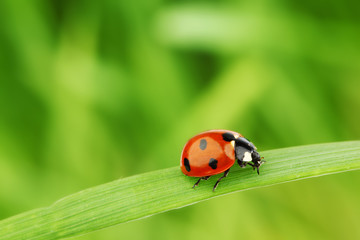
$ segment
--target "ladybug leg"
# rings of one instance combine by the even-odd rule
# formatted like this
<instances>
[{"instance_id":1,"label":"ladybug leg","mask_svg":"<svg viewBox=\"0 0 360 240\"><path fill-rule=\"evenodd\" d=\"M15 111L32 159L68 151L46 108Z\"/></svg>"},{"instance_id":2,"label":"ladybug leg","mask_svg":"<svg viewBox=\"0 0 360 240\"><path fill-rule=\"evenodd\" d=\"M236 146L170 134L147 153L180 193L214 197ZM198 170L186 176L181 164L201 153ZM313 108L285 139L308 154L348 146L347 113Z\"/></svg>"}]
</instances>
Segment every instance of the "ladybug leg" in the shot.
<instances>
[{"instance_id":1,"label":"ladybug leg","mask_svg":"<svg viewBox=\"0 0 360 240\"><path fill-rule=\"evenodd\" d=\"M254 168L253 169L253 170L257 169L257 173L259 176L259 166L255 166L255 165L251 163L246 163Z\"/></svg>"},{"instance_id":2,"label":"ladybug leg","mask_svg":"<svg viewBox=\"0 0 360 240\"><path fill-rule=\"evenodd\" d=\"M242 168L246 167L246 165L247 163L243 161L239 160L237 160L239 166Z\"/></svg>"},{"instance_id":3,"label":"ladybug leg","mask_svg":"<svg viewBox=\"0 0 360 240\"><path fill-rule=\"evenodd\" d=\"M192 188L195 188L197 185L198 187L198 185L202 178L199 178L197 182L194 184Z\"/></svg>"},{"instance_id":4,"label":"ladybug leg","mask_svg":"<svg viewBox=\"0 0 360 240\"><path fill-rule=\"evenodd\" d=\"M256 168L254 164L249 162L250 163L246 163L254 168L252 169L255 170L255 168Z\"/></svg>"},{"instance_id":5,"label":"ladybug leg","mask_svg":"<svg viewBox=\"0 0 360 240\"><path fill-rule=\"evenodd\" d=\"M213 193L217 187L219 183L223 178L227 177L228 174L230 170L230 168L225 171L223 176L218 179L213 188Z\"/></svg>"},{"instance_id":6,"label":"ladybug leg","mask_svg":"<svg viewBox=\"0 0 360 240\"><path fill-rule=\"evenodd\" d=\"M193 185L193 189L194 188L199 185L200 182L203 178L203 180L207 180L211 177L210 176L207 176L199 178L197 182Z\"/></svg>"}]
</instances>

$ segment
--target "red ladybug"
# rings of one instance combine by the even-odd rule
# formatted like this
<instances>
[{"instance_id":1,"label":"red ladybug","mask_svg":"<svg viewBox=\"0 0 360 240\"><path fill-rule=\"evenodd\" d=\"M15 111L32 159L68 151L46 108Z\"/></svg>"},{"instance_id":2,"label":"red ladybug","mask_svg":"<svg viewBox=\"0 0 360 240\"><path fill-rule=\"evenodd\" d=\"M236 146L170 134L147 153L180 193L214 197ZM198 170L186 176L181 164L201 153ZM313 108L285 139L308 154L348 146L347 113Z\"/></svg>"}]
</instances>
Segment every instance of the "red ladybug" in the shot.
<instances>
[{"instance_id":1,"label":"red ladybug","mask_svg":"<svg viewBox=\"0 0 360 240\"><path fill-rule=\"evenodd\" d=\"M197 186L202 179L207 180L210 176L215 175L220 173L224 173L224 175L218 179L213 188L213 192L218 185L221 179L227 176L231 167L234 165L236 160L240 167L244 168L247 164L257 169L257 173L259 174L259 168L264 162L257 151L256 147L250 141L240 134L236 132L225 130L211 130L199 134L191 138L185 145L181 155L180 166L181 170L185 175L193 177L199 177L198 181L194 184L193 189Z\"/></svg>"}]
</instances>

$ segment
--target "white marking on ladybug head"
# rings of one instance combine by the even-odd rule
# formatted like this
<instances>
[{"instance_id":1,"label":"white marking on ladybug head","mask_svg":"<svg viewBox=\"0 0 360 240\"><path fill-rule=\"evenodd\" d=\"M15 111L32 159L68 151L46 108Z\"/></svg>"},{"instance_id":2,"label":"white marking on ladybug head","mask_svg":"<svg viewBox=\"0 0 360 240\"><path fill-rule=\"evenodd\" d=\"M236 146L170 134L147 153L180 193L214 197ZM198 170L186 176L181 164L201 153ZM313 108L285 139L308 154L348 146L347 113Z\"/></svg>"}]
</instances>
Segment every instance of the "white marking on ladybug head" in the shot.
<instances>
[{"instance_id":1,"label":"white marking on ladybug head","mask_svg":"<svg viewBox=\"0 0 360 240\"><path fill-rule=\"evenodd\" d=\"M252 157L250 151L249 153L248 151L244 153L244 156L242 161L245 162L251 162L252 161Z\"/></svg>"},{"instance_id":2,"label":"white marking on ladybug head","mask_svg":"<svg viewBox=\"0 0 360 240\"><path fill-rule=\"evenodd\" d=\"M237 139L240 137L239 134L234 134L234 138Z\"/></svg>"},{"instance_id":3,"label":"white marking on ladybug head","mask_svg":"<svg viewBox=\"0 0 360 240\"><path fill-rule=\"evenodd\" d=\"M234 149L235 145L235 141L233 140L231 141L230 142L230 143L233 147Z\"/></svg>"}]
</instances>

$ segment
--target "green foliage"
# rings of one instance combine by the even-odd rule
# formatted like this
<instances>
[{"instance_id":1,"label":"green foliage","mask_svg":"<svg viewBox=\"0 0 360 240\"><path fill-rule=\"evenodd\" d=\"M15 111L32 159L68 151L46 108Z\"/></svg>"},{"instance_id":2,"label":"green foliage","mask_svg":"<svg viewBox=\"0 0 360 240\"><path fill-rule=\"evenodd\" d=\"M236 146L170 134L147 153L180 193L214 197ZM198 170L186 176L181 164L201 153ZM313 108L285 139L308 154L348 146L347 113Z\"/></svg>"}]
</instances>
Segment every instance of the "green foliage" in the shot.
<instances>
[{"instance_id":1,"label":"green foliage","mask_svg":"<svg viewBox=\"0 0 360 240\"><path fill-rule=\"evenodd\" d=\"M212 129L227 129L239 132L253 141L260 151L310 144L354 140L360 139L360 65L359 0L302 1L238 0L232 1L165 1L153 0L121 1L84 1L0 0L0 220L29 210L48 206L57 199L117 179L171 167L177 165L182 147L189 138L202 131ZM360 176L356 171L237 193L184 208L77 237L82 240L114 239L118 238L172 240L183 239L183 229L187 230L189 239L295 239L359 239L360 193L359 188Z\"/></svg>"},{"instance_id":2,"label":"green foliage","mask_svg":"<svg viewBox=\"0 0 360 240\"><path fill-rule=\"evenodd\" d=\"M211 191L215 178L206 183L202 182L195 190L191 188L195 180L182 174L178 167L169 168L122 179L88 189L61 199L49 207L38 209L4 220L0 224L0 238L17 239L55 239L73 236L148 216L173 209L182 207L217 196L237 191L267 186L296 180L344 171L360 169L360 141L311 145L266 151L261 154L268 160L261 168L261 176L256 175L251 169L232 169L231 173L215 192Z\"/></svg>"}]
</instances>

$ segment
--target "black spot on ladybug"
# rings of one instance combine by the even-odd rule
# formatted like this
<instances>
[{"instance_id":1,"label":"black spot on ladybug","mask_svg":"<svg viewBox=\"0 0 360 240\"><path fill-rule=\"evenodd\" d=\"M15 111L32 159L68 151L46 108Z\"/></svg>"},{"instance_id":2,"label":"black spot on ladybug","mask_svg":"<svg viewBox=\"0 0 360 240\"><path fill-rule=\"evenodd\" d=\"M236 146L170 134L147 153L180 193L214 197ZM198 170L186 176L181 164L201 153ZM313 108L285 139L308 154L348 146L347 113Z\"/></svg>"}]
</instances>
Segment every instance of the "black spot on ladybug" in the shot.
<instances>
[{"instance_id":1,"label":"black spot on ladybug","mask_svg":"<svg viewBox=\"0 0 360 240\"><path fill-rule=\"evenodd\" d=\"M209 164L208 164L212 169L216 169L217 167L217 165L218 161L216 159L212 158L209 160Z\"/></svg>"},{"instance_id":2,"label":"black spot on ladybug","mask_svg":"<svg viewBox=\"0 0 360 240\"><path fill-rule=\"evenodd\" d=\"M200 141L200 145L199 146L201 150L205 150L207 146L207 142L206 139L201 139Z\"/></svg>"},{"instance_id":3,"label":"black spot on ladybug","mask_svg":"<svg viewBox=\"0 0 360 240\"><path fill-rule=\"evenodd\" d=\"M235 138L233 134L228 132L224 133L223 132L222 136L225 141L229 142L235 140Z\"/></svg>"},{"instance_id":4,"label":"black spot on ladybug","mask_svg":"<svg viewBox=\"0 0 360 240\"><path fill-rule=\"evenodd\" d=\"M185 168L189 173L191 169L190 166L189 160L186 158L184 158L184 164Z\"/></svg>"}]
</instances>

